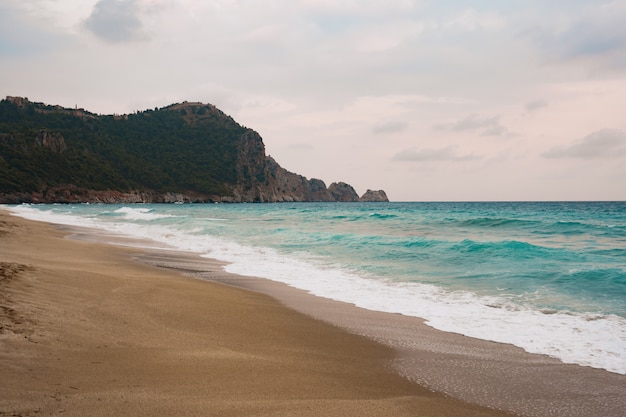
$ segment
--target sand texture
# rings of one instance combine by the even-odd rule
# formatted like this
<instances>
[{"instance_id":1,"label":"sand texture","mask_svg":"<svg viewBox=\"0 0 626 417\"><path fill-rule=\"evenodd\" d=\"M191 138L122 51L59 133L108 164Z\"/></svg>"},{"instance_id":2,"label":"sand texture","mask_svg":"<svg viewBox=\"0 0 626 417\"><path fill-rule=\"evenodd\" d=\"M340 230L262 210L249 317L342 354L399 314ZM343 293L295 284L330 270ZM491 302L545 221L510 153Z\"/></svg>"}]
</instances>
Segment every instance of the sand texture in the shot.
<instances>
[{"instance_id":1,"label":"sand texture","mask_svg":"<svg viewBox=\"0 0 626 417\"><path fill-rule=\"evenodd\" d=\"M67 239L61 231L50 225L23 220L0 211L0 416L424 416L506 416L502 412L470 404L433 392L398 375L393 366L396 350L288 308L270 296L244 289L190 278L178 272L146 265L134 260L143 255L136 250Z\"/></svg>"},{"instance_id":2,"label":"sand texture","mask_svg":"<svg viewBox=\"0 0 626 417\"><path fill-rule=\"evenodd\" d=\"M420 318L361 309L353 305L313 296L305 292L274 281L225 273L221 264L195 255L169 251L159 251L154 248L149 252L140 254L137 259L150 264L181 271L190 276L219 282L268 294L297 311L376 341L394 349L395 353L392 363L397 372L411 380L438 392L473 403L527 417L626 417L626 375L612 373L605 370L565 363L545 355L533 354L513 345L493 342L440 331L428 326ZM86 239L93 235L74 232L74 238Z\"/></svg>"}]
</instances>

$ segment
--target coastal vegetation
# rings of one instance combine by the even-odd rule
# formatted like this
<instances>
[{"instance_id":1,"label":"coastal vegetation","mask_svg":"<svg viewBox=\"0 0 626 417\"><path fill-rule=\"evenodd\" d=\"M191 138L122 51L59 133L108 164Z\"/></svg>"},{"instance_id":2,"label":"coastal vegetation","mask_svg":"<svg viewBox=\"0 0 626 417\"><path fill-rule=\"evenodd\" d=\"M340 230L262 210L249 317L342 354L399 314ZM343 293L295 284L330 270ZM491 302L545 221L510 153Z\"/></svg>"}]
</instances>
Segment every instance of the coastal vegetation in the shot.
<instances>
[{"instance_id":1,"label":"coastal vegetation","mask_svg":"<svg viewBox=\"0 0 626 417\"><path fill-rule=\"evenodd\" d=\"M236 165L239 138L247 130L213 106L196 103L187 103L121 116L110 115L100 116L78 109L66 109L25 100L9 98L0 102L0 192L34 192L57 186L71 184L83 189L128 191L138 189L147 189L162 193L196 191L206 194L229 195L228 183L233 185L237 182Z\"/></svg>"}]
</instances>

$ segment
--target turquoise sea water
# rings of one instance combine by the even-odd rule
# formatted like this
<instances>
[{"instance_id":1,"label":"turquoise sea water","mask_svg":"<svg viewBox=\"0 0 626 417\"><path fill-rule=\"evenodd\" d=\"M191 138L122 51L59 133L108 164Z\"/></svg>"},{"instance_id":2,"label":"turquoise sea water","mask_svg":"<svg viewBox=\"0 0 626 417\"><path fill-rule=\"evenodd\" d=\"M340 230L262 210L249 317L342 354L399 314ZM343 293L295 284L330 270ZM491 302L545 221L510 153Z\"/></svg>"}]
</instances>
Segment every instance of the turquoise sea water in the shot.
<instances>
[{"instance_id":1,"label":"turquoise sea water","mask_svg":"<svg viewBox=\"0 0 626 417\"><path fill-rule=\"evenodd\" d=\"M564 361L626 374L626 202L580 202L573 203L305 203L214 205L37 205L8 206L14 213L28 218L104 229L113 232L152 239L177 249L194 252L229 262L227 271L278 280L318 295L356 304L366 308L422 317L433 327L489 340L515 344L531 352L548 354Z\"/></svg>"}]
</instances>

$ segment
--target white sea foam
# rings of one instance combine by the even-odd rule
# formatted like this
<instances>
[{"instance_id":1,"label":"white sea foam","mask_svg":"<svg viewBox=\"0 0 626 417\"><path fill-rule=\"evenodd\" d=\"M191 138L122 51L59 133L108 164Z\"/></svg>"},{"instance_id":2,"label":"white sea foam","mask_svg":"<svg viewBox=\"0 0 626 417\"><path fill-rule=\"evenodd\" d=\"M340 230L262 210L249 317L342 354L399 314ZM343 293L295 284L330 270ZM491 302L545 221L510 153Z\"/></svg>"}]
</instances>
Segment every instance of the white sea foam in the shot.
<instances>
[{"instance_id":1,"label":"white sea foam","mask_svg":"<svg viewBox=\"0 0 626 417\"><path fill-rule=\"evenodd\" d=\"M6 209L14 214L27 219L38 221L67 225L81 227L104 228L101 222L91 218L82 216L74 216L66 214L62 214L56 213L50 210L39 210L28 204L22 204L24 205L14 207L10 206L6 207Z\"/></svg>"},{"instance_id":2,"label":"white sea foam","mask_svg":"<svg viewBox=\"0 0 626 417\"><path fill-rule=\"evenodd\" d=\"M153 209L145 208L141 208L121 207L113 212L118 213L124 214L124 217L129 220L140 220L149 221L159 219L175 217L171 215L153 213Z\"/></svg>"},{"instance_id":3,"label":"white sea foam","mask_svg":"<svg viewBox=\"0 0 626 417\"><path fill-rule=\"evenodd\" d=\"M562 312L548 314L491 297L479 297L469 292L458 291L450 292L433 285L414 283L400 283L362 277L337 269L322 269L306 261L290 259L270 250L255 251L248 248L243 254L240 248L228 248L219 252L227 252L227 257L213 250L208 256L219 257L232 263L226 267L227 271L243 275L258 276L279 281L319 296L354 304L363 308L424 318L429 325L440 330L458 333L477 338L516 345L529 352L549 355L568 363L572 363L599 368L626 375L626 319L615 315L602 316Z\"/></svg>"},{"instance_id":4,"label":"white sea foam","mask_svg":"<svg viewBox=\"0 0 626 417\"><path fill-rule=\"evenodd\" d=\"M43 211L26 206L9 209L22 217L43 221L96 228L131 236L154 240L180 250L193 252L227 262L226 270L237 274L261 277L285 283L316 295L354 304L363 308L424 318L429 325L440 330L458 333L477 338L516 345L530 352L549 355L564 362L605 369L614 373L626 374L626 319L615 315L582 314L559 311L546 312L522 305L514 304L503 298L478 296L467 291L448 291L434 285L408 282L398 282L363 276L343 270L319 265L315 260L286 256L270 248L249 247L221 238L198 233L198 230L182 231L160 225L127 223L114 220L105 223L95 219ZM134 209L117 211L139 217L156 213Z\"/></svg>"}]
</instances>

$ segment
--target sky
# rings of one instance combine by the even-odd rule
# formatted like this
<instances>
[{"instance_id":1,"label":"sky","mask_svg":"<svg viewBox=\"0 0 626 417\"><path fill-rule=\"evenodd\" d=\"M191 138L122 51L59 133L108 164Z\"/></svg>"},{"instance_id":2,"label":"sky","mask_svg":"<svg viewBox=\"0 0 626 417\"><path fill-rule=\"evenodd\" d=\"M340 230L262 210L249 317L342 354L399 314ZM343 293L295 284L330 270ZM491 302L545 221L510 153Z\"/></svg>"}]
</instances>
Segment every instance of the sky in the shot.
<instances>
[{"instance_id":1,"label":"sky","mask_svg":"<svg viewBox=\"0 0 626 417\"><path fill-rule=\"evenodd\" d=\"M186 101L212 103L241 124L260 133L268 153L289 171L329 183L342 181L351 184L361 196L367 189L384 189L391 201L626 200L626 0L485 0L481 1L341 0L0 0L0 96L27 96L31 101L81 108L100 114L124 114Z\"/></svg>"}]
</instances>

